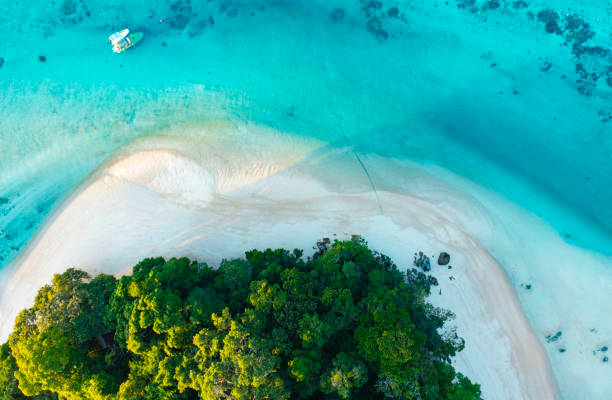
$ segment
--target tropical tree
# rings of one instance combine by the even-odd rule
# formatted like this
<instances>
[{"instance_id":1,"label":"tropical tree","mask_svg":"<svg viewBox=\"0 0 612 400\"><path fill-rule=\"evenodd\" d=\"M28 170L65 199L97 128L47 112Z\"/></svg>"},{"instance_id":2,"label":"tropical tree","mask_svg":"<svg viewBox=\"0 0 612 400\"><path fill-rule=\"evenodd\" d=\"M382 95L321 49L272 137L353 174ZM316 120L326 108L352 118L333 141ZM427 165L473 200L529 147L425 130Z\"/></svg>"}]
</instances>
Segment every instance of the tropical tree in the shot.
<instances>
[{"instance_id":1,"label":"tropical tree","mask_svg":"<svg viewBox=\"0 0 612 400\"><path fill-rule=\"evenodd\" d=\"M217 270L187 259L146 258L135 266L131 274L118 280L105 274L92 279L83 272L72 269L54 277L53 284L41 288L34 306L20 313L7 347L0 348L0 393L10 400L53 393L64 399L160 399L164 400L215 399L395 399L480 399L480 387L456 371L451 364L452 357L463 348L463 340L447 326L453 315L426 302L432 278L412 271L402 274L390 258L370 250L363 239L320 244L313 258L303 259L301 250L249 250L243 259L224 260Z\"/></svg>"},{"instance_id":2,"label":"tropical tree","mask_svg":"<svg viewBox=\"0 0 612 400\"><path fill-rule=\"evenodd\" d=\"M68 269L65 273L54 276L52 285L45 285L37 294L34 306L21 312L16 319L14 331L9 337L10 350L18 368L14 374L19 383L19 389L27 396L35 396L45 391L50 391L66 399L77 399L86 397L102 399L115 392L118 386L116 365L110 365L109 361L115 358L113 354L115 347L107 338L112 338L112 332L104 325L103 318L111 294L115 287L115 280L112 276L102 275L90 280L89 275L82 271Z\"/></svg>"}]
</instances>

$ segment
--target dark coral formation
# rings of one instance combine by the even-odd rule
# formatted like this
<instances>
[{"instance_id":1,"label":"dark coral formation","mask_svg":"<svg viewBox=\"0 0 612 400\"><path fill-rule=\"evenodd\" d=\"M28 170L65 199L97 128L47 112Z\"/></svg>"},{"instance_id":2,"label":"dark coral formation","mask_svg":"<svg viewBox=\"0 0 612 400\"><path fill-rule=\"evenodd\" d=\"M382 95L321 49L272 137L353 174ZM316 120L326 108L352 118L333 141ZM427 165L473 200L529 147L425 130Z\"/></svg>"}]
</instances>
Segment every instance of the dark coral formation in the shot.
<instances>
[{"instance_id":1,"label":"dark coral formation","mask_svg":"<svg viewBox=\"0 0 612 400\"><path fill-rule=\"evenodd\" d=\"M475 13L479 11L478 7L476 5L476 0L457 0L457 7L461 9L465 9L473 13Z\"/></svg>"},{"instance_id":2,"label":"dark coral formation","mask_svg":"<svg viewBox=\"0 0 612 400\"><path fill-rule=\"evenodd\" d=\"M522 1L515 1L512 3L512 7L515 9L520 9L527 8L528 6L528 4L524 1L520 0Z\"/></svg>"},{"instance_id":3,"label":"dark coral formation","mask_svg":"<svg viewBox=\"0 0 612 400\"><path fill-rule=\"evenodd\" d=\"M232 2L230 1L225 1L220 5L219 10L219 12L226 15L227 17L232 18L236 17L238 14L238 9L236 5L232 4Z\"/></svg>"},{"instance_id":4,"label":"dark coral formation","mask_svg":"<svg viewBox=\"0 0 612 400\"><path fill-rule=\"evenodd\" d=\"M543 72L548 72L552 67L552 62L548 61L546 61L541 65L540 70Z\"/></svg>"},{"instance_id":5,"label":"dark coral formation","mask_svg":"<svg viewBox=\"0 0 612 400\"><path fill-rule=\"evenodd\" d=\"M596 33L589 24L581 16L571 12L566 12L561 15L558 11L551 9L542 9L538 11L528 11L524 14L530 20L535 21L542 25L545 33L561 36L564 40L563 44L571 49L572 59L576 67L577 77L572 84L580 94L587 97L592 96L596 89L599 78L603 77L607 86L612 87L612 49L597 45L588 45L591 40L596 37ZM521 0L509 2L504 2L497 0L456 0L457 7L473 13L480 12L484 13L499 8L504 8L510 10L521 10L529 8L529 4L525 1ZM549 61L539 67L544 72L548 71L552 65Z\"/></svg>"},{"instance_id":6,"label":"dark coral formation","mask_svg":"<svg viewBox=\"0 0 612 400\"><path fill-rule=\"evenodd\" d=\"M213 26L215 22L213 16L209 16L208 18L200 20L196 23L191 25L188 31L188 36L190 39L201 34L205 28Z\"/></svg>"},{"instance_id":7,"label":"dark coral formation","mask_svg":"<svg viewBox=\"0 0 612 400\"><path fill-rule=\"evenodd\" d=\"M175 14L168 18L167 17L167 21L170 27L174 29L180 30L184 29L192 18L192 10L190 0L175 0L170 6L170 10Z\"/></svg>"},{"instance_id":8,"label":"dark coral formation","mask_svg":"<svg viewBox=\"0 0 612 400\"><path fill-rule=\"evenodd\" d=\"M376 17L371 17L367 22L366 27L368 31L375 35L377 39L382 40L386 39L388 36L388 34L382 27L381 21Z\"/></svg>"},{"instance_id":9,"label":"dark coral formation","mask_svg":"<svg viewBox=\"0 0 612 400\"><path fill-rule=\"evenodd\" d=\"M605 69L601 65L602 60L609 59L610 55L610 50L601 46L592 46L585 44L595 37L596 33L584 19L578 15L567 13L564 17L563 23L559 26L559 18L557 12L550 10L543 10L538 13L538 20L544 23L546 31L552 33L557 33L563 36L565 40L564 44L571 47L575 69L577 76L575 83L577 91L581 94L588 97L592 96L597 86L597 81L601 76L605 74ZM556 25L554 28L552 24Z\"/></svg>"},{"instance_id":10,"label":"dark coral formation","mask_svg":"<svg viewBox=\"0 0 612 400\"><path fill-rule=\"evenodd\" d=\"M555 33L560 34L562 33L561 29L558 24L559 18L558 14L552 10L543 10L537 13L537 20L545 24L545 28L546 32L551 33Z\"/></svg>"},{"instance_id":11,"label":"dark coral formation","mask_svg":"<svg viewBox=\"0 0 612 400\"><path fill-rule=\"evenodd\" d=\"M399 9L396 7L392 7L388 9L387 12L388 17L393 18L398 18L399 16Z\"/></svg>"},{"instance_id":12,"label":"dark coral formation","mask_svg":"<svg viewBox=\"0 0 612 400\"><path fill-rule=\"evenodd\" d=\"M489 0L484 4L483 9L487 9L492 10L496 9L500 7L500 3L499 0Z\"/></svg>"},{"instance_id":13,"label":"dark coral formation","mask_svg":"<svg viewBox=\"0 0 612 400\"><path fill-rule=\"evenodd\" d=\"M74 14L77 10L77 5L74 1L70 0L65 0L62 5L61 9L63 14L67 16L70 15Z\"/></svg>"},{"instance_id":14,"label":"dark coral formation","mask_svg":"<svg viewBox=\"0 0 612 400\"><path fill-rule=\"evenodd\" d=\"M345 11L341 8L336 8L332 11L331 15L331 19L335 21L338 21L344 18L345 16Z\"/></svg>"},{"instance_id":15,"label":"dark coral formation","mask_svg":"<svg viewBox=\"0 0 612 400\"><path fill-rule=\"evenodd\" d=\"M65 0L61 3L60 10L60 21L65 23L78 24L82 22L87 18L91 16L91 14L87 7L87 3L83 0Z\"/></svg>"},{"instance_id":16,"label":"dark coral formation","mask_svg":"<svg viewBox=\"0 0 612 400\"><path fill-rule=\"evenodd\" d=\"M362 5L362 10L366 13L366 17L371 17L375 15L378 10L382 9L382 2L375 0L360 0Z\"/></svg>"},{"instance_id":17,"label":"dark coral formation","mask_svg":"<svg viewBox=\"0 0 612 400\"><path fill-rule=\"evenodd\" d=\"M606 82L608 86L612 87L612 65L610 66L608 66L606 72Z\"/></svg>"},{"instance_id":18,"label":"dark coral formation","mask_svg":"<svg viewBox=\"0 0 612 400\"><path fill-rule=\"evenodd\" d=\"M389 32L389 28L387 25L394 23L391 21L396 20L403 24L407 24L407 20L405 16L398 7L391 7L385 10L384 5L381 1L373 0L360 0L362 11L367 20L366 23L366 27L367 31L374 35L379 42L383 42L391 36Z\"/></svg>"},{"instance_id":19,"label":"dark coral formation","mask_svg":"<svg viewBox=\"0 0 612 400\"><path fill-rule=\"evenodd\" d=\"M27 239L22 233L37 227L40 222L40 218L27 211L35 211L33 210L25 211L20 203L20 193L12 193L0 195L0 217L9 217L5 219L0 218L0 265L5 262L9 262L26 243ZM54 201L47 201L46 205L49 209ZM12 216L19 215L15 218L10 217Z\"/></svg>"},{"instance_id":20,"label":"dark coral formation","mask_svg":"<svg viewBox=\"0 0 612 400\"><path fill-rule=\"evenodd\" d=\"M545 337L547 343L550 343L558 341L561 337L562 335L562 331L558 331L553 335L547 335L546 338Z\"/></svg>"},{"instance_id":21,"label":"dark coral formation","mask_svg":"<svg viewBox=\"0 0 612 400\"><path fill-rule=\"evenodd\" d=\"M604 123L612 121L612 108L610 108L606 110L601 110L597 111L597 115L598 115L600 120Z\"/></svg>"}]
</instances>

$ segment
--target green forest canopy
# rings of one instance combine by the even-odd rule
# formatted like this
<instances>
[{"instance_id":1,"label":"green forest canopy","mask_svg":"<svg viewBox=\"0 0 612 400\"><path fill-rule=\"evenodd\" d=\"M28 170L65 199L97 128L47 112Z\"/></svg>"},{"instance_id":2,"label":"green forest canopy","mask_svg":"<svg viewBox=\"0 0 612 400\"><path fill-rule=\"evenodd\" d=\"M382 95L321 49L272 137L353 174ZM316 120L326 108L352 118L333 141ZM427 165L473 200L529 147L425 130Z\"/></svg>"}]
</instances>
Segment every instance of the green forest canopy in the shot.
<instances>
[{"instance_id":1,"label":"green forest canopy","mask_svg":"<svg viewBox=\"0 0 612 400\"><path fill-rule=\"evenodd\" d=\"M33 307L20 313L7 343L0 348L0 399L13 399L207 399L480 399L480 387L453 369L450 358L463 349L463 341L454 331L442 328L453 315L426 302L430 284L423 274L401 273L389 258L370 250L363 239L336 242L305 261L300 250L248 251L244 259L224 260L218 269L186 259L144 259L133 268L133 273L118 280L106 274L91 279L84 271L69 269L39 291Z\"/></svg>"}]
</instances>

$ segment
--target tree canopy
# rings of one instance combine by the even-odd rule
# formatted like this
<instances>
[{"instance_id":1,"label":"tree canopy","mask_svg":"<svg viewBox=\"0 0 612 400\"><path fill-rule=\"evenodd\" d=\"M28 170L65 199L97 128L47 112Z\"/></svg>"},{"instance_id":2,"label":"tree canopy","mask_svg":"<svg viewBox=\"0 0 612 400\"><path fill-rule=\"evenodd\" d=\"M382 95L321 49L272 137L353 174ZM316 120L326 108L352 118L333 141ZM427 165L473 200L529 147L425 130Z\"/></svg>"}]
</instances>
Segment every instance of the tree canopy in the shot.
<instances>
[{"instance_id":1,"label":"tree canopy","mask_svg":"<svg viewBox=\"0 0 612 400\"><path fill-rule=\"evenodd\" d=\"M0 348L0 397L10 399L36 398L85 399L375 399L480 399L480 388L452 367L451 358L463 348L463 340L445 325L453 314L426 303L430 281L415 273L402 274L389 258L370 250L364 240L358 239L322 247L312 258L304 259L302 251L271 250L247 252L244 258L223 261L217 269L186 259L147 258L134 266L132 274L118 279L104 274L91 279L85 272L69 269L40 290L33 307L20 312L8 342Z\"/></svg>"}]
</instances>

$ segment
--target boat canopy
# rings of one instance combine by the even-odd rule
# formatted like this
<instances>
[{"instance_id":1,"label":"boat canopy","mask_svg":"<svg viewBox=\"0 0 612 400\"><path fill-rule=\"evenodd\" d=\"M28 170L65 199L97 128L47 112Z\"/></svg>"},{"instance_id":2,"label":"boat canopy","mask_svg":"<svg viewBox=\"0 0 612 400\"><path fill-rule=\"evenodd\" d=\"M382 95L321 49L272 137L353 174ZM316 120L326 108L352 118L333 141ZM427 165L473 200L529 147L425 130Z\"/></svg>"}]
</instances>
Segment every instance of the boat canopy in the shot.
<instances>
[{"instance_id":1,"label":"boat canopy","mask_svg":"<svg viewBox=\"0 0 612 400\"><path fill-rule=\"evenodd\" d=\"M109 36L108 40L114 45L124 38L129 34L129 29L123 29L122 31L116 32Z\"/></svg>"}]
</instances>

